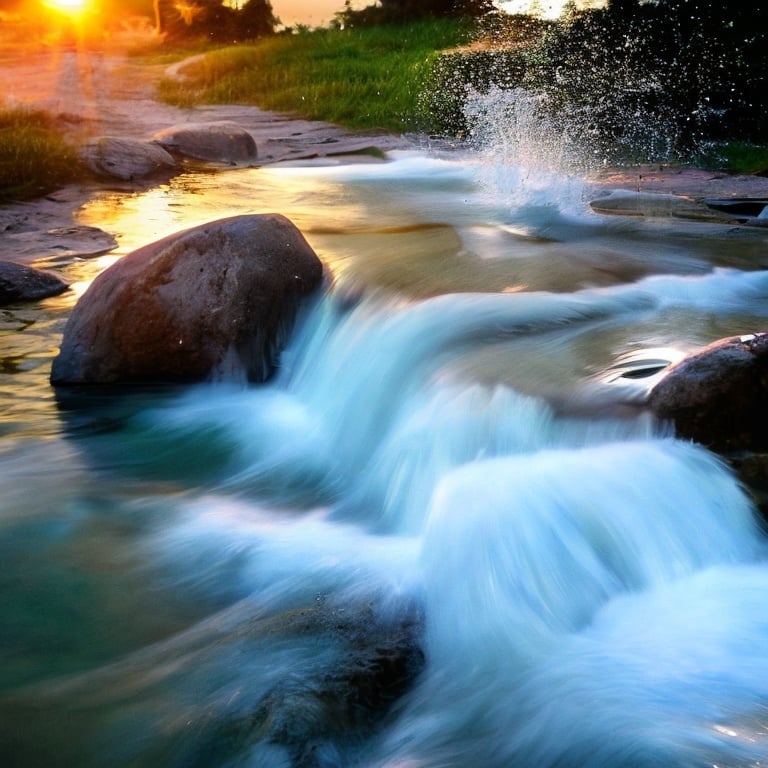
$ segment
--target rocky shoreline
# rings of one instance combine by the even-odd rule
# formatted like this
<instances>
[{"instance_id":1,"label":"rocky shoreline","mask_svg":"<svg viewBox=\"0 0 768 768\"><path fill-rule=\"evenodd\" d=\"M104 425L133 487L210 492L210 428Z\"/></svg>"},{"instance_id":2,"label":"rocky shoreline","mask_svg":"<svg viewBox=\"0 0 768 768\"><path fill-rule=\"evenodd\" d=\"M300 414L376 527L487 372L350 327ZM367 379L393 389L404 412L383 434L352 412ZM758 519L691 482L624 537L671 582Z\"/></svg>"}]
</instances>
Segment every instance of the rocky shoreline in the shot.
<instances>
[{"instance_id":1,"label":"rocky shoreline","mask_svg":"<svg viewBox=\"0 0 768 768\"><path fill-rule=\"evenodd\" d=\"M66 253L86 257L109 251L108 234L76 224L77 211L100 190L122 188L132 191L143 191L185 168L185 162L198 160L223 168L239 165L266 165L295 162L339 163L372 159L390 150L414 145L410 139L383 133L358 133L328 123L299 119L253 107L233 105L208 105L185 109L161 103L154 98L155 85L168 69L161 66L140 65L118 54L63 52L50 51L31 55L13 64L13 86L5 94L6 103L44 109L54 114L73 135L96 171L92 179L68 186L39 199L0 206L0 260L26 264ZM99 156L106 145L119 154L126 148L144 147L158 149L154 136L187 127L232 123L252 138L258 153L253 157L194 158L175 152L178 165L148 169L145 175L109 171L110 159Z\"/></svg>"},{"instance_id":2,"label":"rocky shoreline","mask_svg":"<svg viewBox=\"0 0 768 768\"><path fill-rule=\"evenodd\" d=\"M161 103L153 95L162 76L184 77L184 61L167 67L159 65L143 65L120 54L65 52L50 50L14 62L13 86L6 93L6 103L39 107L54 113L74 133L97 172L91 181L69 186L37 200L0 206L1 260L27 264L64 253L86 257L110 250L109 234L76 225L77 210L101 189L122 185L137 192L178 171L171 163L148 167L145 176L114 169L114 158L101 156L106 146L127 159L126 152L144 145L154 152L159 149L157 136L171 134L186 126L233 125L252 138L256 148L254 157L197 158L225 167L242 164L259 166L290 163L335 163L371 161L384 157L388 151L423 146L424 138L351 131L328 123L301 119L248 106L230 105L207 105L184 109ZM711 198L753 197L768 198L768 177L736 176L687 168L639 167L604 170L590 181L594 194L593 208L601 213L639 216L665 216L727 223L740 223L734 216L715 211L703 202ZM186 162L176 152L177 162Z\"/></svg>"},{"instance_id":3,"label":"rocky shoreline","mask_svg":"<svg viewBox=\"0 0 768 768\"><path fill-rule=\"evenodd\" d=\"M147 370L173 379L203 380L232 363L232 350L253 381L266 378L272 355L288 328L296 301L321 287L322 265L282 220L254 216L216 222L145 246L106 270L92 284L92 309L85 300L74 312L52 375L54 385L147 381ZM281 613L271 620L249 619L239 631L268 638L293 636L334 640L345 652L313 674L280 681L238 718L215 717L206 712L204 737L213 745L264 741L286 749L295 764L315 764L308 755L342 733L366 739L390 707L416 679L425 665L424 620L419 609L404 604L388 619L379 618L371 604L336 607L321 596L313 607ZM375 161L375 154L414 145L405 137L353 133L328 124L297 120L249 107L226 106L179 110L156 103L146 91L148 83L135 72L135 90L128 76L111 106L103 103L102 120L88 124L87 146L98 147L100 139L113 138L119 153L170 130L169 155L183 164L178 126L235 125L253 139L253 148L241 131L223 131L246 155L196 159L224 166L284 163ZM684 417L693 402L696 417L707 407L725 416L723 428L747 437L734 444L732 432L713 435L699 431L699 422L681 436L730 455L732 463L757 496L768 487L766 446L750 433L763 402L768 343L762 334L730 339L681 364L667 381L679 380L668 399L660 389L650 401L657 418L679 421L675 395L694 384L681 406ZM154 185L159 177L125 178L102 169L102 176L35 201L0 208L1 260L22 264L97 255L114 249L114 238L103 230L77 225L77 210L102 188L142 189ZM593 181L594 208L602 213L627 216L661 216L742 226L737 218L712 209L703 201L712 197L768 196L768 180L669 168L606 171ZM282 259L283 275L271 261L277 239L294 259ZM190 647L161 644L155 648L156 662L165 653L191 652ZM206 273L206 255L224 252L227 261ZM264 243L261 270L251 257L255 244ZM255 313L253 297L267 282L271 284ZM200 642L200 633L189 633L180 642ZM224 643L217 620L213 645ZM123 665L110 668L118 683ZM73 125L85 126L87 120L70 117ZM762 438L766 431L762 418L757 424ZM138 318L144 323L132 325L126 318ZM186 344L203 338L208 345Z\"/></svg>"}]
</instances>

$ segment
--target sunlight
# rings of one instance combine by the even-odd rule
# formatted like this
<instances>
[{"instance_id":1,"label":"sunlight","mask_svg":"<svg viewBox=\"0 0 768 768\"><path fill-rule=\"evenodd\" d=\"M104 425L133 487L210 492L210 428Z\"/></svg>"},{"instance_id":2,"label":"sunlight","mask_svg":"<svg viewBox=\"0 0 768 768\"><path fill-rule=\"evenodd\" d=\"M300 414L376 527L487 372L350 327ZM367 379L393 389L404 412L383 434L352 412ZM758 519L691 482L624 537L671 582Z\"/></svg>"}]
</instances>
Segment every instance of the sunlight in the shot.
<instances>
[{"instance_id":1,"label":"sunlight","mask_svg":"<svg viewBox=\"0 0 768 768\"><path fill-rule=\"evenodd\" d=\"M89 4L89 0L46 0L45 5L49 8L71 16L77 16L83 14Z\"/></svg>"},{"instance_id":2,"label":"sunlight","mask_svg":"<svg viewBox=\"0 0 768 768\"><path fill-rule=\"evenodd\" d=\"M497 3L497 6L503 11L510 14L529 14L545 18L555 19L561 14L566 3L565 0L552 0L548 2L539 0L508 0L510 1Z\"/></svg>"},{"instance_id":3,"label":"sunlight","mask_svg":"<svg viewBox=\"0 0 768 768\"><path fill-rule=\"evenodd\" d=\"M566 6L571 5L580 10L605 6L605 0L576 0L572 3L567 0L503 0L495 3L499 9L509 14L528 14L547 19L555 19L561 16Z\"/></svg>"}]
</instances>

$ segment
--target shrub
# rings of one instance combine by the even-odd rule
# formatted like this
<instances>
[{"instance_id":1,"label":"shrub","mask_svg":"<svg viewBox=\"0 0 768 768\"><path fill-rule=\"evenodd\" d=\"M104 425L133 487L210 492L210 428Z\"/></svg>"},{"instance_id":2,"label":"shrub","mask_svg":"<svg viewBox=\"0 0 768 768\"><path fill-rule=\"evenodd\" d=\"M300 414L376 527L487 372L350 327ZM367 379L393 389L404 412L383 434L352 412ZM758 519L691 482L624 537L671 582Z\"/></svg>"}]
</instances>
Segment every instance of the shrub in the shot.
<instances>
[{"instance_id":1,"label":"shrub","mask_svg":"<svg viewBox=\"0 0 768 768\"><path fill-rule=\"evenodd\" d=\"M27 198L42 195L75 179L85 171L75 149L55 126L52 118L46 112L17 108L0 110L0 200L4 201Z\"/></svg>"}]
</instances>

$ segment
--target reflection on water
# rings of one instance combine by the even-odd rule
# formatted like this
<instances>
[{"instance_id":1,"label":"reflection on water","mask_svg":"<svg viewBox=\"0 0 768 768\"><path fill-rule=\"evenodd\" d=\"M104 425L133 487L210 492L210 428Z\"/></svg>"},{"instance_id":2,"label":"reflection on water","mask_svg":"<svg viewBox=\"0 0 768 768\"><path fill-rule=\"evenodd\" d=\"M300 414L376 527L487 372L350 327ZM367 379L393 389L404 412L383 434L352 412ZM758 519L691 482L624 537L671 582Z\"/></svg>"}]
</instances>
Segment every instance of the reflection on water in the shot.
<instances>
[{"instance_id":1,"label":"reflection on water","mask_svg":"<svg viewBox=\"0 0 768 768\"><path fill-rule=\"evenodd\" d=\"M10 765L117 766L481 766L758 766L768 741L768 581L763 538L746 495L718 459L697 446L679 443L635 407L659 368L703 342L764 327L768 294L764 230L727 230L710 224L600 217L574 201L572 178L565 209L551 178L549 195L515 201L492 194L475 158L404 153L383 164L187 173L148 193L104 193L84 208L80 221L114 232L120 244L115 254L61 266L75 292L0 314L0 462L5 486L0 502L3 610L0 626L0 750ZM68 311L95 275L124 253L181 228L224 216L275 211L291 217L332 271L336 282L304 313L273 382L255 387L220 384L126 392L54 393L46 381Z\"/></svg>"}]
</instances>

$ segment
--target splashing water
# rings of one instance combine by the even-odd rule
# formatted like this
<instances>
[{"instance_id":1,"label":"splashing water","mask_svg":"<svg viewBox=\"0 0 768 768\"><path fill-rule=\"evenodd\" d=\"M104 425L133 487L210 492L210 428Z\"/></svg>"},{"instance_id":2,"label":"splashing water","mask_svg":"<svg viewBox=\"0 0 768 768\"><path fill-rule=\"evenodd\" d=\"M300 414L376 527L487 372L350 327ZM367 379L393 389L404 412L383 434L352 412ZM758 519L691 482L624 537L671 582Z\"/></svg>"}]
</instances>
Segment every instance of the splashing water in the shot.
<instances>
[{"instance_id":1,"label":"splashing water","mask_svg":"<svg viewBox=\"0 0 768 768\"><path fill-rule=\"evenodd\" d=\"M594 164L580 143L546 114L545 96L534 94L521 88L509 89L493 87L486 92L470 94L466 102L465 113L470 130L471 141L482 159L482 179L491 196L504 202L509 208L556 205L560 211L583 212L585 205L583 180Z\"/></svg>"}]
</instances>

